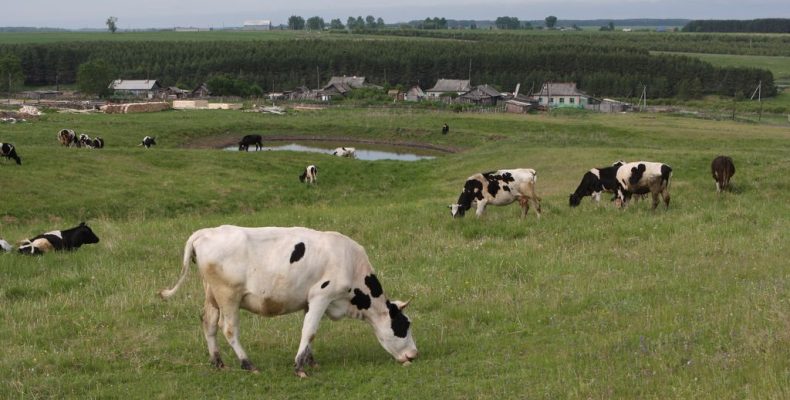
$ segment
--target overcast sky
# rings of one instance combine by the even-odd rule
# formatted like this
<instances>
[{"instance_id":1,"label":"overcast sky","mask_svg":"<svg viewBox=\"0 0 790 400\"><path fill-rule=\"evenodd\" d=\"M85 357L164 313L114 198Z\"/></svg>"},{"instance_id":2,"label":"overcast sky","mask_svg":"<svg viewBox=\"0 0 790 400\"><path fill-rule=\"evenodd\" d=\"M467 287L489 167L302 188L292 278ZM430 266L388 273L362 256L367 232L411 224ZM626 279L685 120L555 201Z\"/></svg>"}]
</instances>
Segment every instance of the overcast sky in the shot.
<instances>
[{"instance_id":1,"label":"overcast sky","mask_svg":"<svg viewBox=\"0 0 790 400\"><path fill-rule=\"evenodd\" d=\"M262 0L133 0L129 1L107 0L3 0L6 5L0 7L0 26L21 26L75 28L105 28L104 21L110 16L117 16L120 29L137 28L187 26L206 27L241 26L243 21L249 19L269 19L274 24L286 23L289 15L299 15L305 18L317 15L328 21L339 17L344 24L349 15L382 17L387 23L400 22L437 16L452 19L492 20L499 16L515 16L522 20L541 20L550 14L562 19L680 18L704 19L790 18L790 0L494 0L489 2L481 0L399 0L384 2L353 0L335 0L331 1L307 0L270 1Z\"/></svg>"}]
</instances>

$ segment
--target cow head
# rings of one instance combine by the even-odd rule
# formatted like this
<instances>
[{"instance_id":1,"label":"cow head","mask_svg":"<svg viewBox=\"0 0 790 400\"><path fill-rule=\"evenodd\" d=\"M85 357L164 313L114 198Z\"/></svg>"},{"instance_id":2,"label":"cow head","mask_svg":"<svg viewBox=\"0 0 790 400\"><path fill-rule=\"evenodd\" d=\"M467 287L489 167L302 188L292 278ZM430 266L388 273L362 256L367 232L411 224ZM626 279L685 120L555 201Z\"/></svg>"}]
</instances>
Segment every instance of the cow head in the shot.
<instances>
[{"instance_id":1,"label":"cow head","mask_svg":"<svg viewBox=\"0 0 790 400\"><path fill-rule=\"evenodd\" d=\"M585 173L579 185L574 193L570 194L569 199L569 204L571 207L575 207L579 205L583 197L591 195L600 190L601 182L600 175L595 175L601 173L596 169L594 169Z\"/></svg>"},{"instance_id":2,"label":"cow head","mask_svg":"<svg viewBox=\"0 0 790 400\"><path fill-rule=\"evenodd\" d=\"M98 243L100 240L91 229L91 228L86 225L83 221L76 229L75 234L77 241L75 242L82 244L91 244Z\"/></svg>"},{"instance_id":3,"label":"cow head","mask_svg":"<svg viewBox=\"0 0 790 400\"><path fill-rule=\"evenodd\" d=\"M397 300L393 301L383 300L387 310L372 313L369 317L370 323L373 325L375 334L379 342L385 350L389 353L400 363L407 365L418 356L416 344L412 336L411 326L411 322L407 316L402 312L408 304Z\"/></svg>"},{"instance_id":4,"label":"cow head","mask_svg":"<svg viewBox=\"0 0 790 400\"><path fill-rule=\"evenodd\" d=\"M463 217L466 211L471 208L473 201L483 199L483 183L477 179L468 179L465 183L464 188L456 203L449 206L451 210L451 215L453 218L458 217Z\"/></svg>"},{"instance_id":5,"label":"cow head","mask_svg":"<svg viewBox=\"0 0 790 400\"><path fill-rule=\"evenodd\" d=\"M451 204L447 206L450 208L451 212L451 216L454 218L459 217L463 217L464 215L466 210L459 204Z\"/></svg>"}]
</instances>

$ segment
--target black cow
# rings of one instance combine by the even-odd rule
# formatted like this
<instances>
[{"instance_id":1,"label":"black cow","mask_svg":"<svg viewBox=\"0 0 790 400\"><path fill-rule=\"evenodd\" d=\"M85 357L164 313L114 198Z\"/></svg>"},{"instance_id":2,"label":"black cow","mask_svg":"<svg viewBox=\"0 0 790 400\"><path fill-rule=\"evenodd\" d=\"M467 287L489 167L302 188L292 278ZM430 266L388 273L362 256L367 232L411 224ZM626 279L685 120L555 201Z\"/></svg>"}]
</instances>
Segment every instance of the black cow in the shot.
<instances>
[{"instance_id":1,"label":"black cow","mask_svg":"<svg viewBox=\"0 0 790 400\"><path fill-rule=\"evenodd\" d=\"M101 137L97 137L93 139L91 143L91 147L95 149L100 149L104 147L104 141Z\"/></svg>"},{"instance_id":2,"label":"black cow","mask_svg":"<svg viewBox=\"0 0 790 400\"><path fill-rule=\"evenodd\" d=\"M442 134L446 134L449 133L449 126L445 123L442 128Z\"/></svg>"},{"instance_id":3,"label":"black cow","mask_svg":"<svg viewBox=\"0 0 790 400\"><path fill-rule=\"evenodd\" d=\"M712 161L711 168L712 175L716 182L717 193L729 189L729 182L731 178L735 173L735 167L732 158L728 156L718 156Z\"/></svg>"},{"instance_id":4,"label":"black cow","mask_svg":"<svg viewBox=\"0 0 790 400\"><path fill-rule=\"evenodd\" d=\"M155 141L155 137L145 136L139 146L143 146L146 148L150 148L150 146L158 144Z\"/></svg>"},{"instance_id":5,"label":"black cow","mask_svg":"<svg viewBox=\"0 0 790 400\"><path fill-rule=\"evenodd\" d=\"M74 250L85 244L99 243L99 239L90 228L83 221L79 226L65 230L53 231L42 234L30 239L22 241L18 250L19 254L40 255L50 251L69 250Z\"/></svg>"},{"instance_id":6,"label":"black cow","mask_svg":"<svg viewBox=\"0 0 790 400\"><path fill-rule=\"evenodd\" d=\"M584 196L592 196L598 205L600 202L600 196L602 192L616 193L619 186L616 174L618 169L625 163L622 161L617 161L611 167L594 168L585 173L581 182L574 193L570 194L569 201L570 206L574 207L579 205Z\"/></svg>"},{"instance_id":7,"label":"black cow","mask_svg":"<svg viewBox=\"0 0 790 400\"><path fill-rule=\"evenodd\" d=\"M10 143L0 143L0 156L4 157L8 159L12 159L15 160L16 164L21 165L21 159L17 154L14 145Z\"/></svg>"},{"instance_id":8,"label":"black cow","mask_svg":"<svg viewBox=\"0 0 790 400\"><path fill-rule=\"evenodd\" d=\"M260 150L263 146L262 143L262 139L261 135L245 135L239 142L239 147L238 151L248 151L250 145L255 144L256 151Z\"/></svg>"}]
</instances>

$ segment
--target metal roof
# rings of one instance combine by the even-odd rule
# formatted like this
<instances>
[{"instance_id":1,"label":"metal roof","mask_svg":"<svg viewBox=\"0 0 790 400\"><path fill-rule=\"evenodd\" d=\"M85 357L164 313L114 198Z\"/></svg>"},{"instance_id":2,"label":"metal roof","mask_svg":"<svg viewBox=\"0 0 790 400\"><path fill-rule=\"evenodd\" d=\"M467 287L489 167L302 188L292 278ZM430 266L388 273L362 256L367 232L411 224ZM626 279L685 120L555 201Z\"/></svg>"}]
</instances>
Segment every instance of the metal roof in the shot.
<instances>
[{"instance_id":1,"label":"metal roof","mask_svg":"<svg viewBox=\"0 0 790 400\"><path fill-rule=\"evenodd\" d=\"M589 95L584 92L577 89L576 87L576 83L559 83L551 82L549 83L544 83L542 87L539 91L533 93L533 96L549 96L547 95L556 96L585 96L589 97Z\"/></svg>"},{"instance_id":2,"label":"metal roof","mask_svg":"<svg viewBox=\"0 0 790 400\"><path fill-rule=\"evenodd\" d=\"M271 21L269 20L245 20L243 23L244 26L260 26L271 25Z\"/></svg>"},{"instance_id":3,"label":"metal roof","mask_svg":"<svg viewBox=\"0 0 790 400\"><path fill-rule=\"evenodd\" d=\"M324 88L324 90L334 85L341 85L345 87L354 88L360 88L365 87L365 77L359 77L355 76L349 77L343 76L341 77L337 76L333 76L328 83Z\"/></svg>"},{"instance_id":4,"label":"metal roof","mask_svg":"<svg viewBox=\"0 0 790 400\"><path fill-rule=\"evenodd\" d=\"M119 79L113 81L109 86L110 89L119 90L152 90L156 87L161 87L157 80L123 80Z\"/></svg>"},{"instance_id":5,"label":"metal roof","mask_svg":"<svg viewBox=\"0 0 790 400\"><path fill-rule=\"evenodd\" d=\"M471 89L470 80L439 79L436 84L433 88L426 90L429 92L467 92Z\"/></svg>"}]
</instances>

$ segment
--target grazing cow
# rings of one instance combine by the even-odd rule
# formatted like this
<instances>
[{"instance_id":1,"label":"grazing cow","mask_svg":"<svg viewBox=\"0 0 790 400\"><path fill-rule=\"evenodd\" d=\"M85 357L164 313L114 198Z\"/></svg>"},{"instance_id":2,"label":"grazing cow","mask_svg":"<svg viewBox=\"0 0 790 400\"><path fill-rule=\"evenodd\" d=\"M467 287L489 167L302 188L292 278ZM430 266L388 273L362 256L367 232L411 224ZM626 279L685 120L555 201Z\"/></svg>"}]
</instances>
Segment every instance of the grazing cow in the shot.
<instances>
[{"instance_id":1,"label":"grazing cow","mask_svg":"<svg viewBox=\"0 0 790 400\"><path fill-rule=\"evenodd\" d=\"M5 240L1 238L0 239L0 250L4 251L5 252L9 252L13 251L13 248L11 244Z\"/></svg>"},{"instance_id":2,"label":"grazing cow","mask_svg":"<svg viewBox=\"0 0 790 400\"><path fill-rule=\"evenodd\" d=\"M79 226L69 229L49 232L42 234L30 239L23 240L20 244L18 251L21 254L39 255L50 251L59 250L73 250L78 248L85 244L99 243L99 239L90 228L83 221Z\"/></svg>"},{"instance_id":3,"label":"grazing cow","mask_svg":"<svg viewBox=\"0 0 790 400\"><path fill-rule=\"evenodd\" d=\"M256 151L260 150L263 146L262 143L262 139L261 135L245 135L239 142L239 147L238 151L248 151L250 145L254 144Z\"/></svg>"},{"instance_id":4,"label":"grazing cow","mask_svg":"<svg viewBox=\"0 0 790 400\"><path fill-rule=\"evenodd\" d=\"M104 147L104 141L101 137L97 137L93 139L91 143L91 147L95 149L100 149Z\"/></svg>"},{"instance_id":5,"label":"grazing cow","mask_svg":"<svg viewBox=\"0 0 790 400\"><path fill-rule=\"evenodd\" d=\"M538 218L540 218L541 209L540 204L540 197L535 193L536 173L535 169L510 169L476 174L471 176L466 180L463 190L456 203L449 206L453 217L463 217L466 211L470 209L473 202L477 202L476 216L480 217L488 204L497 205L507 205L518 200L522 210L521 218L527 215L530 200L534 204Z\"/></svg>"},{"instance_id":6,"label":"grazing cow","mask_svg":"<svg viewBox=\"0 0 790 400\"><path fill-rule=\"evenodd\" d=\"M21 158L17 154L16 150L13 144L9 143L0 143L0 156L6 158L10 160L12 159L17 163L15 164L21 165Z\"/></svg>"},{"instance_id":7,"label":"grazing cow","mask_svg":"<svg viewBox=\"0 0 790 400\"><path fill-rule=\"evenodd\" d=\"M334 150L332 154L336 156L354 158L355 156L355 148L351 147L339 147Z\"/></svg>"},{"instance_id":8,"label":"grazing cow","mask_svg":"<svg viewBox=\"0 0 790 400\"><path fill-rule=\"evenodd\" d=\"M672 168L666 164L654 162L639 161L624 164L618 170L616 175L620 187L617 190L617 200L618 206L625 207L632 194L642 194L651 193L653 200L653 209L657 208L659 201L659 193L663 199L667 210L670 200L669 186L672 173Z\"/></svg>"},{"instance_id":9,"label":"grazing cow","mask_svg":"<svg viewBox=\"0 0 790 400\"><path fill-rule=\"evenodd\" d=\"M78 135L77 143L77 147L88 147L88 148L92 147L92 143L93 143L92 139L86 134L82 133Z\"/></svg>"},{"instance_id":10,"label":"grazing cow","mask_svg":"<svg viewBox=\"0 0 790 400\"><path fill-rule=\"evenodd\" d=\"M151 147L149 146L156 145L155 138L156 137L145 136L142 141L138 146L143 146L147 149Z\"/></svg>"},{"instance_id":11,"label":"grazing cow","mask_svg":"<svg viewBox=\"0 0 790 400\"><path fill-rule=\"evenodd\" d=\"M711 168L712 175L716 182L717 193L723 190L727 190L731 187L729 183L731 178L735 173L735 167L732 158L728 156L718 156L712 161Z\"/></svg>"},{"instance_id":12,"label":"grazing cow","mask_svg":"<svg viewBox=\"0 0 790 400\"><path fill-rule=\"evenodd\" d=\"M305 171L299 177L300 181L303 182L307 181L309 183L315 183L317 179L317 167L314 165L308 165L305 169Z\"/></svg>"},{"instance_id":13,"label":"grazing cow","mask_svg":"<svg viewBox=\"0 0 790 400\"><path fill-rule=\"evenodd\" d=\"M574 193L570 194L569 203L571 207L575 207L579 205L584 196L591 196L597 204L600 204L600 197L602 192L616 193L619 186L616 175L617 171L624 163L623 161L617 161L612 166L600 168L594 168L585 173L579 185Z\"/></svg>"},{"instance_id":14,"label":"grazing cow","mask_svg":"<svg viewBox=\"0 0 790 400\"><path fill-rule=\"evenodd\" d=\"M251 228L224 225L219 227L198 230L191 235L185 245L181 273L174 287L160 292L162 298L167 299L173 295L184 281L190 266L190 260L194 260L203 279L205 292L203 327L211 363L219 368L224 367L217 344L216 335L219 327L239 359L244 370L258 371L250 361L239 341L239 308L269 317L277 316L304 310L305 314L298 351L295 358L295 373L301 377L306 377L305 366L314 364L311 345L322 317L326 315L333 320L349 317L367 321L372 327L379 342L397 361L406 364L417 357L418 353L410 328L411 321L402 311L408 303L387 300L363 247L351 239L337 232L322 232L300 227L285 228L277 227Z\"/></svg>"},{"instance_id":15,"label":"grazing cow","mask_svg":"<svg viewBox=\"0 0 790 400\"><path fill-rule=\"evenodd\" d=\"M442 134L446 134L449 133L449 126L445 123L442 128Z\"/></svg>"},{"instance_id":16,"label":"grazing cow","mask_svg":"<svg viewBox=\"0 0 790 400\"><path fill-rule=\"evenodd\" d=\"M58 140L61 145L65 146L70 147L77 144L77 137L74 131L69 129L62 129L58 134Z\"/></svg>"}]
</instances>

